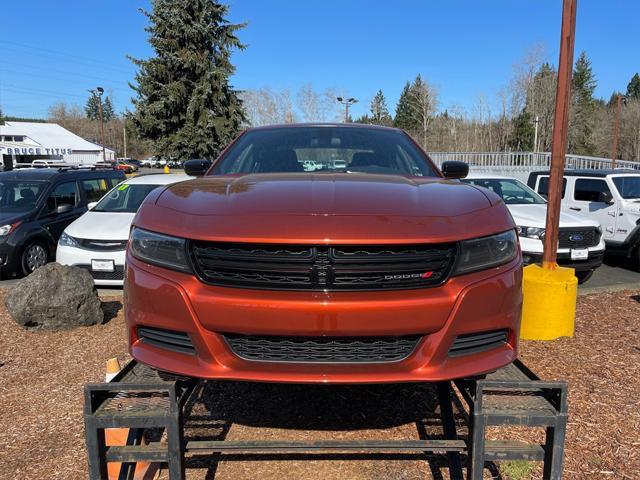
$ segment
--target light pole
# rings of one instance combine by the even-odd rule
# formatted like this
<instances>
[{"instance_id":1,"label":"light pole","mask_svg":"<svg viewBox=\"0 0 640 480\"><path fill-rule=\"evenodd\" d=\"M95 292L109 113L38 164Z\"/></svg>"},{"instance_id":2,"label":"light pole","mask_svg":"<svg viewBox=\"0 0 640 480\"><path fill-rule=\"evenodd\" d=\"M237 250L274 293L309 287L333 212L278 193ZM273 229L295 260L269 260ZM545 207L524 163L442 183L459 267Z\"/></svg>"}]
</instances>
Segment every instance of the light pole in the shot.
<instances>
[{"instance_id":1,"label":"light pole","mask_svg":"<svg viewBox=\"0 0 640 480\"><path fill-rule=\"evenodd\" d=\"M104 93L104 89L101 87L96 87L96 90L91 92L97 95L99 103L98 105L99 109L100 122L101 128L101 136L102 150L103 162L106 163L105 141L104 132L103 110L102 107L102 94Z\"/></svg>"},{"instance_id":2,"label":"light pole","mask_svg":"<svg viewBox=\"0 0 640 480\"><path fill-rule=\"evenodd\" d=\"M539 121L539 117L540 116L536 115L534 123L535 125L534 143L533 150L534 148L534 153L536 153L538 149L538 131Z\"/></svg>"},{"instance_id":3,"label":"light pole","mask_svg":"<svg viewBox=\"0 0 640 480\"><path fill-rule=\"evenodd\" d=\"M617 98L617 108L615 118L613 137L612 145L611 158L612 159L611 168L614 169L616 168L616 162L618 151L618 144L620 124L621 112L622 102L626 101L626 97L618 93Z\"/></svg>"},{"instance_id":4,"label":"light pole","mask_svg":"<svg viewBox=\"0 0 640 480\"><path fill-rule=\"evenodd\" d=\"M349 119L349 106L354 104L358 102L358 100L354 98L343 99L343 97L337 97L337 101L343 105L345 106L345 112L344 123L348 123Z\"/></svg>"}]
</instances>

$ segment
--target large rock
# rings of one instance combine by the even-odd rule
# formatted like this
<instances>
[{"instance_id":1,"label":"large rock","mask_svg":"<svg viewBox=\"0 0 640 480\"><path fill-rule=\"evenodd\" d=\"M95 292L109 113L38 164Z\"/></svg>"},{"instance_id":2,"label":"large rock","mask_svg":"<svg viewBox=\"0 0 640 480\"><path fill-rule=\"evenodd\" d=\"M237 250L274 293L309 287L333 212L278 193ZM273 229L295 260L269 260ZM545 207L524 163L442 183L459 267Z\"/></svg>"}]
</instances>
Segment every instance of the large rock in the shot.
<instances>
[{"instance_id":1,"label":"large rock","mask_svg":"<svg viewBox=\"0 0 640 480\"><path fill-rule=\"evenodd\" d=\"M28 328L55 330L66 330L81 326L95 325L103 322L104 314L91 276L88 271L77 267L64 266L57 263L50 263L38 269L15 285L5 297L5 304L9 312L17 323Z\"/></svg>"}]
</instances>

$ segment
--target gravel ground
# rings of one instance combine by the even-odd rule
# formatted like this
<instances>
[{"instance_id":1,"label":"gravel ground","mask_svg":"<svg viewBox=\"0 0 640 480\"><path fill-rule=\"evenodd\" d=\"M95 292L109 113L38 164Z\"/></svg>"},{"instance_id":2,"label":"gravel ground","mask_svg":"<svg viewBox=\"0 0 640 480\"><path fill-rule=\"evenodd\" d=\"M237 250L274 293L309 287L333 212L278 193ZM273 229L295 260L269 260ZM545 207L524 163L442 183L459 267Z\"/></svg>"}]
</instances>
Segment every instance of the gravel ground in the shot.
<instances>
[{"instance_id":1,"label":"gravel ground","mask_svg":"<svg viewBox=\"0 0 640 480\"><path fill-rule=\"evenodd\" d=\"M106 299L107 324L64 332L24 332L7 315L0 289L0 479L83 479L87 477L82 416L82 384L103 379L106 358L115 357L126 360L126 346L122 313L118 299ZM523 342L521 358L544 379L568 379L570 386L569 404L570 414L565 463L565 479L636 479L640 468L640 296L624 292L579 297L575 338L548 342ZM210 382L200 392L191 414L188 439L356 439L400 439L439 435L434 387L427 385L366 386L308 386ZM305 461L297 456L267 460L227 457L221 462L214 456L207 462L190 461L188 479L314 479L321 478L360 479L448 479L447 470L439 459L381 458L355 461L332 455ZM516 428L510 436L528 438L530 434ZM512 480L537 478L528 474Z\"/></svg>"}]
</instances>

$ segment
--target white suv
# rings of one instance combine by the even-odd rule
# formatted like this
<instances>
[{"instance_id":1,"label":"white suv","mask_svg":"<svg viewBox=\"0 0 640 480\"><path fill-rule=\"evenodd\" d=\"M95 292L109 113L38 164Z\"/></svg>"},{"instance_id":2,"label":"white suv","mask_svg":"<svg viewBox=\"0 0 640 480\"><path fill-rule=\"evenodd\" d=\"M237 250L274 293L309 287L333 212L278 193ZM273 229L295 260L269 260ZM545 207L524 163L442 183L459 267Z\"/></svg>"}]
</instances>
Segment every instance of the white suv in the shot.
<instances>
[{"instance_id":1,"label":"white suv","mask_svg":"<svg viewBox=\"0 0 640 480\"><path fill-rule=\"evenodd\" d=\"M148 194L158 186L167 185L194 178L183 174L152 174L134 177L119 184L97 202L89 205L89 210L66 228L59 239L56 255L56 261L61 264L72 265L87 269L91 274L96 285L109 286L119 286L123 284L124 274L125 252L129 235L131 223L139 207Z\"/></svg>"},{"instance_id":2,"label":"white suv","mask_svg":"<svg viewBox=\"0 0 640 480\"><path fill-rule=\"evenodd\" d=\"M562 206L599 222L603 229L603 236L608 252L623 254L628 257L636 259L636 268L640 269L639 255L640 243L640 171L628 169L604 169L602 170L566 170L565 174L562 197ZM548 193L549 171L531 172L528 181L529 186L545 197Z\"/></svg>"},{"instance_id":3,"label":"white suv","mask_svg":"<svg viewBox=\"0 0 640 480\"><path fill-rule=\"evenodd\" d=\"M470 174L463 182L490 189L501 197L511 213L518 228L520 244L525 264L540 263L542 259L547 207L545 199L521 182L513 178L491 175ZM595 270L602 264L605 247L599 223L595 220L574 212L561 209L559 231L559 242L557 260L559 265L573 268L580 283L587 281Z\"/></svg>"}]
</instances>

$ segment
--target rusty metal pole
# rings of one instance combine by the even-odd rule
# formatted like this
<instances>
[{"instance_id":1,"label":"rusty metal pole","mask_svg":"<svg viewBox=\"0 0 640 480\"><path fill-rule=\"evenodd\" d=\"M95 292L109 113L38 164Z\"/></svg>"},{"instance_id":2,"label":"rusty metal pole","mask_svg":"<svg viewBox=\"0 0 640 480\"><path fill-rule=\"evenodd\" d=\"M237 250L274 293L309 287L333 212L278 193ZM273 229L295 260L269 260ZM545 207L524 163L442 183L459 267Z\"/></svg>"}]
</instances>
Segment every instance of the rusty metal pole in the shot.
<instances>
[{"instance_id":1,"label":"rusty metal pole","mask_svg":"<svg viewBox=\"0 0 640 480\"><path fill-rule=\"evenodd\" d=\"M613 138L611 156L612 161L611 166L612 169L616 168L616 162L618 151L618 144L620 123L621 111L622 99L622 95L618 93L617 98L617 109L615 121L614 126Z\"/></svg>"},{"instance_id":2,"label":"rusty metal pole","mask_svg":"<svg viewBox=\"0 0 640 480\"><path fill-rule=\"evenodd\" d=\"M565 160L567 147L568 126L574 47L577 0L563 0L562 20L556 101L554 120L548 202L547 210L543 257L543 268L550 270L556 269L560 209Z\"/></svg>"}]
</instances>

